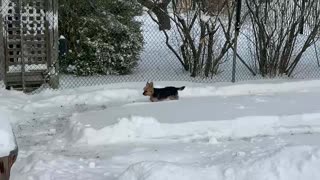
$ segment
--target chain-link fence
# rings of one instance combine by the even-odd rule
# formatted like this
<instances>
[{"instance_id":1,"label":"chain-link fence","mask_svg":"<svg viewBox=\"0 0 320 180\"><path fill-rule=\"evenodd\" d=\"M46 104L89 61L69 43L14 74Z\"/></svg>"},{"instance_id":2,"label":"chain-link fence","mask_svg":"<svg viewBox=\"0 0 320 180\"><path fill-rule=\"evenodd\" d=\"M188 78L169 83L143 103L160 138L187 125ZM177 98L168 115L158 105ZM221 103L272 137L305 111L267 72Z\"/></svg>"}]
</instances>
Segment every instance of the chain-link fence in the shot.
<instances>
[{"instance_id":1,"label":"chain-link fence","mask_svg":"<svg viewBox=\"0 0 320 180\"><path fill-rule=\"evenodd\" d=\"M242 6L240 21L240 33L238 39L237 54L234 54L235 30L237 3L241 1L225 0L205 0L201 1L183 0L152 0L146 1L134 0L122 1L96 0L62 1L58 4L57 0L0 0L0 44L1 78L7 88L11 86L25 88L47 84L52 87L67 88L125 82L158 81L186 81L206 83L223 82L230 82L232 78L233 56L236 55L236 81L251 80L271 77L296 78L320 78L319 60L320 52L318 38L320 22L320 3L316 0L302 1L292 0L288 1L276 0L242 0ZM59 67L57 61L58 21L59 19L60 49Z\"/></svg>"},{"instance_id":2,"label":"chain-link fence","mask_svg":"<svg viewBox=\"0 0 320 180\"><path fill-rule=\"evenodd\" d=\"M303 0L299 1L295 0L286 1L276 0L269 1L251 0L242 0L242 18L244 18L240 31L239 53L241 57L247 61L251 68L261 76L268 77L288 77L296 79L320 78L319 59L319 30L320 1L315 0L307 1ZM238 80L245 80L250 77L240 73L237 73Z\"/></svg>"}]
</instances>

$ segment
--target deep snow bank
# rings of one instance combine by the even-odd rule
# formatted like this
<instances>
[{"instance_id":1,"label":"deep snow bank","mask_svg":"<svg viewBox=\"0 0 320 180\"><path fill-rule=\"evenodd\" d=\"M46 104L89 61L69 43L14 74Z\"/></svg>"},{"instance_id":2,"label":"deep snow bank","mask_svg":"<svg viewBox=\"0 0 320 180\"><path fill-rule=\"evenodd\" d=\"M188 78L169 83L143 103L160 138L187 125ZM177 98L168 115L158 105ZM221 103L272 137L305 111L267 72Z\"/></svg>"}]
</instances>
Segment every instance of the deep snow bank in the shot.
<instances>
[{"instance_id":1,"label":"deep snow bank","mask_svg":"<svg viewBox=\"0 0 320 180\"><path fill-rule=\"evenodd\" d=\"M212 121L202 121L179 123L162 123L151 117L142 117L134 116L127 118L120 118L117 123L105 127L101 129L94 129L88 124L82 124L77 121L77 114L71 118L71 132L73 140L81 144L100 145L121 142L130 142L152 140L172 140L187 141L200 140L215 143L217 139L233 139L269 135L275 135L291 133L311 133L320 132L320 114L310 114L287 116L256 116L242 117L230 120Z\"/></svg>"},{"instance_id":2,"label":"deep snow bank","mask_svg":"<svg viewBox=\"0 0 320 180\"><path fill-rule=\"evenodd\" d=\"M11 151L15 149L15 140L10 123L10 120L11 118L9 113L5 111L0 109L0 157L8 156L10 152Z\"/></svg>"},{"instance_id":3,"label":"deep snow bank","mask_svg":"<svg viewBox=\"0 0 320 180\"><path fill-rule=\"evenodd\" d=\"M255 157L249 160L233 164L220 164L208 167L200 167L189 165L182 165L174 163L154 161L148 162L142 162L134 164L128 167L119 178L121 180L195 180L193 179L210 180L214 179L217 180L264 180L285 180L320 179L320 173L318 169L320 166L320 149L309 146L294 146L292 147L286 147L278 152L259 157Z\"/></svg>"}]
</instances>

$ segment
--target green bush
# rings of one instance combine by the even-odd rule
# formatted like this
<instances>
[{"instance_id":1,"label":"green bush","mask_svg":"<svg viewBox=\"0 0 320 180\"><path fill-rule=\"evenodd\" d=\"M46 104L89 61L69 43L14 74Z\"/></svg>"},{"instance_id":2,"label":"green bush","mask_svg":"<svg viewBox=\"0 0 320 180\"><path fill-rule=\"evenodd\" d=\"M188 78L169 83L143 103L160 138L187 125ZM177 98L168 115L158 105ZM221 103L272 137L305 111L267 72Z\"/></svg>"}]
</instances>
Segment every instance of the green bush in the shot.
<instances>
[{"instance_id":1,"label":"green bush","mask_svg":"<svg viewBox=\"0 0 320 180\"><path fill-rule=\"evenodd\" d=\"M92 75L99 74L103 75L110 74L115 74L120 75L130 73L137 64L139 58L139 54L143 46L143 37L140 29L141 24L133 19L142 13L142 7L134 0L78 0L77 2L63 1L61 0L59 12L59 26L60 34L63 34L67 38L70 51L66 57L60 59L60 63L61 71L78 75ZM93 2L97 4L89 3Z\"/></svg>"}]
</instances>

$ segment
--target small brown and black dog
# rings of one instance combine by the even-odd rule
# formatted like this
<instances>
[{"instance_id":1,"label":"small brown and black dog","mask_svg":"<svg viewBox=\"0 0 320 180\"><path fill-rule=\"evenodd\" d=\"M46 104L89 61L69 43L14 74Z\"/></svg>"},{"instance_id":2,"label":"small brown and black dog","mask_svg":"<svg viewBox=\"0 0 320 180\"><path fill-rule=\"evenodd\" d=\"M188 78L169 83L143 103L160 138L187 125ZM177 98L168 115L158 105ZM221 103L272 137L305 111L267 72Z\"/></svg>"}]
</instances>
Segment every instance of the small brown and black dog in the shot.
<instances>
[{"instance_id":1,"label":"small brown and black dog","mask_svg":"<svg viewBox=\"0 0 320 180\"><path fill-rule=\"evenodd\" d=\"M147 83L143 90L144 90L143 95L146 96L150 96L150 101L154 102L158 101L167 100L167 99L172 100L177 100L179 99L178 92L184 90L185 86L183 86L179 88L170 86L162 88L154 88L153 83L154 82L147 82Z\"/></svg>"}]
</instances>

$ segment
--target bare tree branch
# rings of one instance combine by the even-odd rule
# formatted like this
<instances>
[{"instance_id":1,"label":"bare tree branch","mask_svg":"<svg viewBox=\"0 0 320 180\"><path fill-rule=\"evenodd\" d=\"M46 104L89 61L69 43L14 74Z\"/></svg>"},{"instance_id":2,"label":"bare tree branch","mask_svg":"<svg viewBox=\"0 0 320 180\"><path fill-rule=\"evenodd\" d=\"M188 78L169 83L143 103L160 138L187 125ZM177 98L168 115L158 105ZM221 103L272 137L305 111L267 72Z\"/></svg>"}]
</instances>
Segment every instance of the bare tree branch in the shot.
<instances>
[{"instance_id":1,"label":"bare tree branch","mask_svg":"<svg viewBox=\"0 0 320 180\"><path fill-rule=\"evenodd\" d=\"M150 10L157 16L159 28L160 32L162 30L170 30L171 28L170 19L168 14L167 7L169 4L171 0L164 0L160 3L157 3L150 0L137 0L140 4L146 7Z\"/></svg>"}]
</instances>

